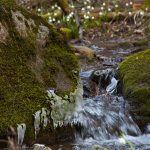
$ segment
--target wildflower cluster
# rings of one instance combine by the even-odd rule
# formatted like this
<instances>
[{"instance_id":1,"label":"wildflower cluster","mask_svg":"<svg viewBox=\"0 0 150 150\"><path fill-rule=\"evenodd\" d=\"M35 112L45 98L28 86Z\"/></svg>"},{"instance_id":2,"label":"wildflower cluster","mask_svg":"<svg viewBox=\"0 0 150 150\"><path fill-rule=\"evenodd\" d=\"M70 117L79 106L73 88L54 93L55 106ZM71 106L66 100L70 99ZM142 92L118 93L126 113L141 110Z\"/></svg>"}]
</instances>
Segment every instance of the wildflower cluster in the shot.
<instances>
[{"instance_id":1,"label":"wildflower cluster","mask_svg":"<svg viewBox=\"0 0 150 150\"><path fill-rule=\"evenodd\" d=\"M37 13L47 19L48 23L53 24L60 24L64 27L73 28L74 25L75 27L75 10L77 10L80 20L81 25L86 26L88 22L90 22L95 21L98 26L99 22L98 24L98 18L103 17L108 15L108 14L124 12L129 14L127 15L132 15L134 2L133 0L130 0L123 2L119 0L106 0L108 1L103 0L95 4L92 0L85 0L83 1L76 1L70 5L70 10L72 10L68 13L70 14L64 15L62 10L61 7L56 4L56 3L53 5L46 11L41 8L37 8ZM143 16L148 10L148 8L143 9L145 10L139 10L139 14Z\"/></svg>"}]
</instances>

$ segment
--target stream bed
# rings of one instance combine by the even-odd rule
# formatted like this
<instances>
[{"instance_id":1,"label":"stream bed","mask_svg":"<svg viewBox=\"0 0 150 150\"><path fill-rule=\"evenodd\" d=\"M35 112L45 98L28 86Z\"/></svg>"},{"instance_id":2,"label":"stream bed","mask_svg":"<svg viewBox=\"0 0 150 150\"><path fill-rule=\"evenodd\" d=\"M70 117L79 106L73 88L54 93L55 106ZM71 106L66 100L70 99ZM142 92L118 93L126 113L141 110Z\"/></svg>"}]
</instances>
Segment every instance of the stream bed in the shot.
<instances>
[{"instance_id":1,"label":"stream bed","mask_svg":"<svg viewBox=\"0 0 150 150\"><path fill-rule=\"evenodd\" d=\"M58 149L61 150L67 150L71 149L76 150L150 150L150 125L147 126L142 132L130 113L130 106L127 101L122 95L122 91L120 83L118 76L117 71L118 64L128 56L132 51L128 49L122 49L105 51L105 48L99 48L95 46L91 46L96 52L100 59L91 65L87 65L87 61L83 60L81 63L81 68L85 68L81 71L80 76L83 86L83 99L78 107L71 117L71 122L76 122L76 125L74 135L75 138L73 143L71 143L68 145L60 145Z\"/></svg>"}]
</instances>

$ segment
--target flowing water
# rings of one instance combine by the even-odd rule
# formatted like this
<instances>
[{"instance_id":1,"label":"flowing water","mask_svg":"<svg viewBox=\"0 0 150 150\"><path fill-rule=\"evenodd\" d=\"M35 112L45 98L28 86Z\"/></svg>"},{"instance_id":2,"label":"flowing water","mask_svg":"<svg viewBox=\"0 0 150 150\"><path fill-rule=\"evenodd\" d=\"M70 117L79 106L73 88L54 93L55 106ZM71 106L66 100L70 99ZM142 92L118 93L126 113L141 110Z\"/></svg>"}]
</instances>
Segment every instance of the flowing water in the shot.
<instances>
[{"instance_id":1,"label":"flowing water","mask_svg":"<svg viewBox=\"0 0 150 150\"><path fill-rule=\"evenodd\" d=\"M122 96L120 96L114 91L115 94L106 92L104 89L103 93L94 97L85 98L82 103L80 109L77 109L77 110L72 117L72 119L76 121L73 122L78 122L78 126L76 130L75 137L75 146L72 148L78 150L95 149L103 149L105 148L111 150L126 150L131 149L131 150L135 149L140 150L150 150L150 134L148 134L149 131L150 133L150 125L147 127L147 134L142 134L137 124L133 121L132 117L128 111L129 106ZM91 69L90 71L82 72L80 75L82 79L88 81L93 71ZM114 79L113 73L108 73L110 74L105 74L105 76L109 76L109 78L103 78L106 79ZM108 87L107 85L106 89L113 83L109 82L108 83ZM100 70L104 73L109 69L104 69L106 70ZM113 69L110 71L114 72ZM87 86L86 83L85 86ZM114 87L116 87L115 84Z\"/></svg>"},{"instance_id":2,"label":"flowing water","mask_svg":"<svg viewBox=\"0 0 150 150\"><path fill-rule=\"evenodd\" d=\"M116 69L118 64L121 60L117 61L118 56L116 55L117 51L115 53L116 57L112 59L105 58L102 63L104 67L105 63L107 66L102 69L95 69L93 68L86 71L79 73L83 83L84 94L84 99L76 110L72 115L70 121L72 122L76 122L75 140L70 149L79 150L150 150L150 125L148 125L144 133L141 132L138 126L134 121L132 117L129 112L130 105L128 103L124 98L119 92L118 89L119 79L117 79ZM96 89L95 95L91 94L91 86L90 82L93 78L96 86L94 89ZM129 51L124 52L123 50L117 52L126 55ZM62 147L59 149L66 149ZM108 63L113 65L107 65Z\"/></svg>"}]
</instances>

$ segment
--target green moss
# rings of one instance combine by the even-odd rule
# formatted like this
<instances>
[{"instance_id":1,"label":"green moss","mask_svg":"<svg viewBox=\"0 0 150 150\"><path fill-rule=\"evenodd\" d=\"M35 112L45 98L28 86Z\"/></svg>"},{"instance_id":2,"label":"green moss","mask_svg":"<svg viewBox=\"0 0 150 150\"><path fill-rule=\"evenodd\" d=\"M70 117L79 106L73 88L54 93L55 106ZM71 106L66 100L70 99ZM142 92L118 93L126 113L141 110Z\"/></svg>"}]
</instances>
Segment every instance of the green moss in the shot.
<instances>
[{"instance_id":1,"label":"green moss","mask_svg":"<svg viewBox=\"0 0 150 150\"><path fill-rule=\"evenodd\" d=\"M146 8L150 8L150 1L149 0L145 0L144 3L143 7Z\"/></svg>"},{"instance_id":2,"label":"green moss","mask_svg":"<svg viewBox=\"0 0 150 150\"><path fill-rule=\"evenodd\" d=\"M147 39L142 39L133 43L134 46L148 46L148 44L149 44Z\"/></svg>"},{"instance_id":3,"label":"green moss","mask_svg":"<svg viewBox=\"0 0 150 150\"><path fill-rule=\"evenodd\" d=\"M76 87L78 78L78 74L74 75L72 70L78 70L78 63L77 59L72 52L69 47L63 39L62 35L52 26L46 23L42 18L30 13L13 3L9 0L2 0L0 3L0 22L4 23L8 30L9 36L7 43L5 44L0 43L0 102L0 119L1 117L0 126L0 135L4 135L7 127L11 125L15 127L17 123L27 123L27 131L26 135L29 137L33 137L34 134L32 114L44 107L50 108L49 104L47 104L47 96L46 92L45 92L47 88L56 87L55 77L61 68L67 76L71 83L71 88L64 92L68 92L73 91ZM15 11L18 10L23 14L26 19L31 19L35 21L35 26L32 31L28 32L28 37L24 38L19 34L15 27L11 14L11 10ZM46 47L41 50L37 49L36 42L36 37L38 29L41 24L49 28L49 38L47 42ZM32 65L36 63L38 57L42 60L43 64L34 68ZM42 83L37 77L37 73L41 77ZM61 90L60 93L64 93ZM27 21L25 24L27 25ZM8 6L11 5L11 7Z\"/></svg>"},{"instance_id":4,"label":"green moss","mask_svg":"<svg viewBox=\"0 0 150 150\"><path fill-rule=\"evenodd\" d=\"M120 74L123 80L124 89L124 93L128 99L136 101L140 104L142 114L150 114L150 75L150 50L146 50L144 51L143 51L128 57L127 59L120 64L119 69Z\"/></svg>"},{"instance_id":5,"label":"green moss","mask_svg":"<svg viewBox=\"0 0 150 150\"><path fill-rule=\"evenodd\" d=\"M69 40L69 39L73 38L71 37L71 33L72 31L68 28L60 28L61 33L65 36L65 38Z\"/></svg>"},{"instance_id":6,"label":"green moss","mask_svg":"<svg viewBox=\"0 0 150 150\"><path fill-rule=\"evenodd\" d=\"M67 76L67 77L71 79L72 84L72 88L65 92L69 93L70 91L74 91L76 86L77 86L77 81L79 70L78 71L79 65L76 56L74 56L70 50L70 47L66 46L67 45L62 45L61 49L60 46L57 44L50 44L49 47L44 50L42 54L43 59L46 60L45 63L45 69L44 74L49 75L46 77L51 78L50 82L54 84L54 87L56 87L56 84L54 78L51 77L51 75L56 76L57 73L63 69ZM73 71L73 70L77 71L77 72L76 76ZM59 93L64 93L61 91L59 91ZM47 86L51 86L50 84ZM45 83L47 83L46 81ZM53 59L50 59L51 58Z\"/></svg>"}]
</instances>

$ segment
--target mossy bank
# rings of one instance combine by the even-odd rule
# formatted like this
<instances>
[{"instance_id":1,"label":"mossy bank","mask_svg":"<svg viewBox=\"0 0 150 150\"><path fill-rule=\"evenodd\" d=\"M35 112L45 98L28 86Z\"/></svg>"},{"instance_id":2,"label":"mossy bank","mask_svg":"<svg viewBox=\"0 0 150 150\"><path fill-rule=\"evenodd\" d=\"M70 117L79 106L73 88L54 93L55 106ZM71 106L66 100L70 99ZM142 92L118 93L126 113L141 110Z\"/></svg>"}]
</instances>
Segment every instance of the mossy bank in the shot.
<instances>
[{"instance_id":1,"label":"mossy bank","mask_svg":"<svg viewBox=\"0 0 150 150\"><path fill-rule=\"evenodd\" d=\"M62 95L67 94L75 90L76 86L77 86L79 69L78 66L78 60L68 46L61 34L52 26L47 23L41 18L24 10L21 7L17 6L13 0L1 0L0 3L0 119L0 135L5 135L7 127L11 125L15 127L17 123L27 123L27 136L33 136L35 132L31 132L33 129L33 121L32 114L34 113L43 107L47 107L51 106L47 103L48 98L47 95L46 90L53 87L58 95Z\"/></svg>"},{"instance_id":2,"label":"mossy bank","mask_svg":"<svg viewBox=\"0 0 150 150\"><path fill-rule=\"evenodd\" d=\"M149 117L150 115L150 50L146 50L141 52L140 52L128 57L127 59L120 64L119 69L120 75L123 81L123 90L125 95L127 99L133 102L135 102L135 104L138 104L138 112L140 116L145 116Z\"/></svg>"}]
</instances>

